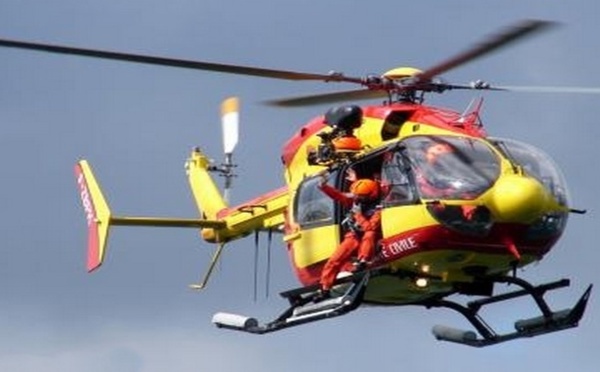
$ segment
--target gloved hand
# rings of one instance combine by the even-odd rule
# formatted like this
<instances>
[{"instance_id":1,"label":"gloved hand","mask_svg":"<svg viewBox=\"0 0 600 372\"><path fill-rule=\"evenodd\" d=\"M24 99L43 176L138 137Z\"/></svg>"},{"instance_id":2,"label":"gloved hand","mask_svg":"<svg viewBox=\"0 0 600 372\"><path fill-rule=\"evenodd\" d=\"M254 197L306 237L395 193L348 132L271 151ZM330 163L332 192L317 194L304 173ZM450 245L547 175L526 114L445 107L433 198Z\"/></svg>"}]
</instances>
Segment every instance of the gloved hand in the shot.
<instances>
[{"instance_id":1,"label":"gloved hand","mask_svg":"<svg viewBox=\"0 0 600 372\"><path fill-rule=\"evenodd\" d=\"M363 231L359 223L358 224L351 216L347 216L342 222L342 226L343 226L350 231L358 235L363 233Z\"/></svg>"},{"instance_id":2,"label":"gloved hand","mask_svg":"<svg viewBox=\"0 0 600 372\"><path fill-rule=\"evenodd\" d=\"M360 213L362 212L362 208L361 208L360 204L356 203L353 203L353 204L350 211L354 214L356 213Z\"/></svg>"}]
</instances>

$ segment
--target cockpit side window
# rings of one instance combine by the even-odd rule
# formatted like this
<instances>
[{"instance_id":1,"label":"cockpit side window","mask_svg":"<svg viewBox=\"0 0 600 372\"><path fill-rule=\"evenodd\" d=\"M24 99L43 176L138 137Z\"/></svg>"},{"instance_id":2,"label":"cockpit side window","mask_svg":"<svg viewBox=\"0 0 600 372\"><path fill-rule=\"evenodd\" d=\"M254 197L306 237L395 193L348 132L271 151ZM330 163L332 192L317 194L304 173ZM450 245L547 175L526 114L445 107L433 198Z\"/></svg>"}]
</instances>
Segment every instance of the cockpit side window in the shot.
<instances>
[{"instance_id":1,"label":"cockpit side window","mask_svg":"<svg viewBox=\"0 0 600 372\"><path fill-rule=\"evenodd\" d=\"M300 184L296 196L294 212L294 219L302 228L311 227L317 227L333 223L335 214L335 208L334 201L322 192L318 187L321 178L318 176L307 179ZM329 178L329 183L334 187L338 172L333 172Z\"/></svg>"}]
</instances>

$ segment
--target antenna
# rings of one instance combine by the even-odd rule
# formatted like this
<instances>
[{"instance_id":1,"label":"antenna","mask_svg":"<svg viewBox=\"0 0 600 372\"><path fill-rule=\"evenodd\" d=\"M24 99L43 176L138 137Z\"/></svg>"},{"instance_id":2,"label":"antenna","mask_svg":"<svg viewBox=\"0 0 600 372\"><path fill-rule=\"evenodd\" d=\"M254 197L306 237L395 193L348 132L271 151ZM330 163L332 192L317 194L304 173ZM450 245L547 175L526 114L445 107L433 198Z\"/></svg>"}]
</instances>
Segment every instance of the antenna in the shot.
<instances>
[{"instance_id":1,"label":"antenna","mask_svg":"<svg viewBox=\"0 0 600 372\"><path fill-rule=\"evenodd\" d=\"M239 135L239 99L236 97L229 97L222 102L221 107L221 120L224 156L224 162L218 166L212 166L208 169L211 171L217 172L225 178L224 195L224 200L229 203L229 196L232 185L232 179L236 176L232 169L238 165L233 163L233 152L238 143Z\"/></svg>"}]
</instances>

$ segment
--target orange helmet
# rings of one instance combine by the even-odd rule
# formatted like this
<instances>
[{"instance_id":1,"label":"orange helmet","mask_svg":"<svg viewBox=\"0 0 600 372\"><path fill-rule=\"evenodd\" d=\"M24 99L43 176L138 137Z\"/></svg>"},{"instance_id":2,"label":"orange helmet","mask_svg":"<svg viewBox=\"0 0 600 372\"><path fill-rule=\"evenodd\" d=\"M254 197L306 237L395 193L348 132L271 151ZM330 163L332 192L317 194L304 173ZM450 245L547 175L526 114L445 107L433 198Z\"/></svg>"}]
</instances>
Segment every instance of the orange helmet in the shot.
<instances>
[{"instance_id":1,"label":"orange helmet","mask_svg":"<svg viewBox=\"0 0 600 372\"><path fill-rule=\"evenodd\" d=\"M354 136L343 136L335 138L331 141L337 151L360 151L362 146L361 140Z\"/></svg>"},{"instance_id":2,"label":"orange helmet","mask_svg":"<svg viewBox=\"0 0 600 372\"><path fill-rule=\"evenodd\" d=\"M445 154L452 153L453 151L452 147L449 145L445 143L436 143L429 147L426 151L426 158L427 162L431 164L435 163L440 156Z\"/></svg>"},{"instance_id":3,"label":"orange helmet","mask_svg":"<svg viewBox=\"0 0 600 372\"><path fill-rule=\"evenodd\" d=\"M379 186L377 182L370 179L360 179L351 184L350 192L357 197L361 197L370 199L374 199L378 197L379 193Z\"/></svg>"}]
</instances>

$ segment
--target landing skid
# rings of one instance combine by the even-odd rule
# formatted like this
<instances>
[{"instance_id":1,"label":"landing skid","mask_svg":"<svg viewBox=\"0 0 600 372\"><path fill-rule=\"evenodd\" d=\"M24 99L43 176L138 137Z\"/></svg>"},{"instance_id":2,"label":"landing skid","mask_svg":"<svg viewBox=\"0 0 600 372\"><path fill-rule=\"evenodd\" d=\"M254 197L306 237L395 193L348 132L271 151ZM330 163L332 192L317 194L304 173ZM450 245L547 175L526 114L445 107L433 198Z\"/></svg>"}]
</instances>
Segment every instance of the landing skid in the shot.
<instances>
[{"instance_id":1,"label":"landing skid","mask_svg":"<svg viewBox=\"0 0 600 372\"><path fill-rule=\"evenodd\" d=\"M362 303L364 292L371 274L367 272L353 275L338 281L337 284L344 283L350 283L347 288L341 295L325 299L317 300L318 286L306 287L282 293L290 302L290 307L272 322L262 325L254 318L228 313L216 313L213 317L212 321L217 327L257 334L262 334L276 331L286 328L324 319L343 315L357 308Z\"/></svg>"},{"instance_id":2,"label":"landing skid","mask_svg":"<svg viewBox=\"0 0 600 372\"><path fill-rule=\"evenodd\" d=\"M545 292L569 286L571 281L566 279L535 286L523 279L510 276L485 277L485 283L491 284L504 283L516 285L521 289L469 302L465 305L442 298L433 298L411 304L431 308L449 308L463 315L474 327L476 331L466 331L438 325L433 327L432 332L437 339L476 347L483 347L520 338L528 338L577 327L585 311L592 289L591 284L572 308L556 311L552 311L544 298ZM257 334L263 334L311 322L343 315L354 310L362 304L365 290L370 277L383 274L377 270L359 273L336 281L336 285L348 285L340 296L317 301L318 285L298 288L280 294L290 302L290 307L274 320L261 326L255 318L227 313L218 313L213 316L213 322L217 327ZM514 322L515 331L507 334L497 334L483 319L478 313L484 306L525 296L531 296L542 315Z\"/></svg>"},{"instance_id":3,"label":"landing skid","mask_svg":"<svg viewBox=\"0 0 600 372\"><path fill-rule=\"evenodd\" d=\"M437 339L476 347L483 347L519 338L532 337L576 327L583 315L592 289L591 283L576 304L571 308L553 312L543 297L547 291L569 286L570 282L567 278L555 282L534 286L525 280L515 277L501 276L490 279L494 283L507 283L517 285L522 289L470 302L464 305L451 301L442 299L428 300L417 304L428 308L435 307L445 307L459 312L473 325L477 332L460 330L444 326L434 326L432 332ZM514 322L515 332L504 334L498 334L479 316L478 312L483 306L516 298L530 295L543 315Z\"/></svg>"}]
</instances>

